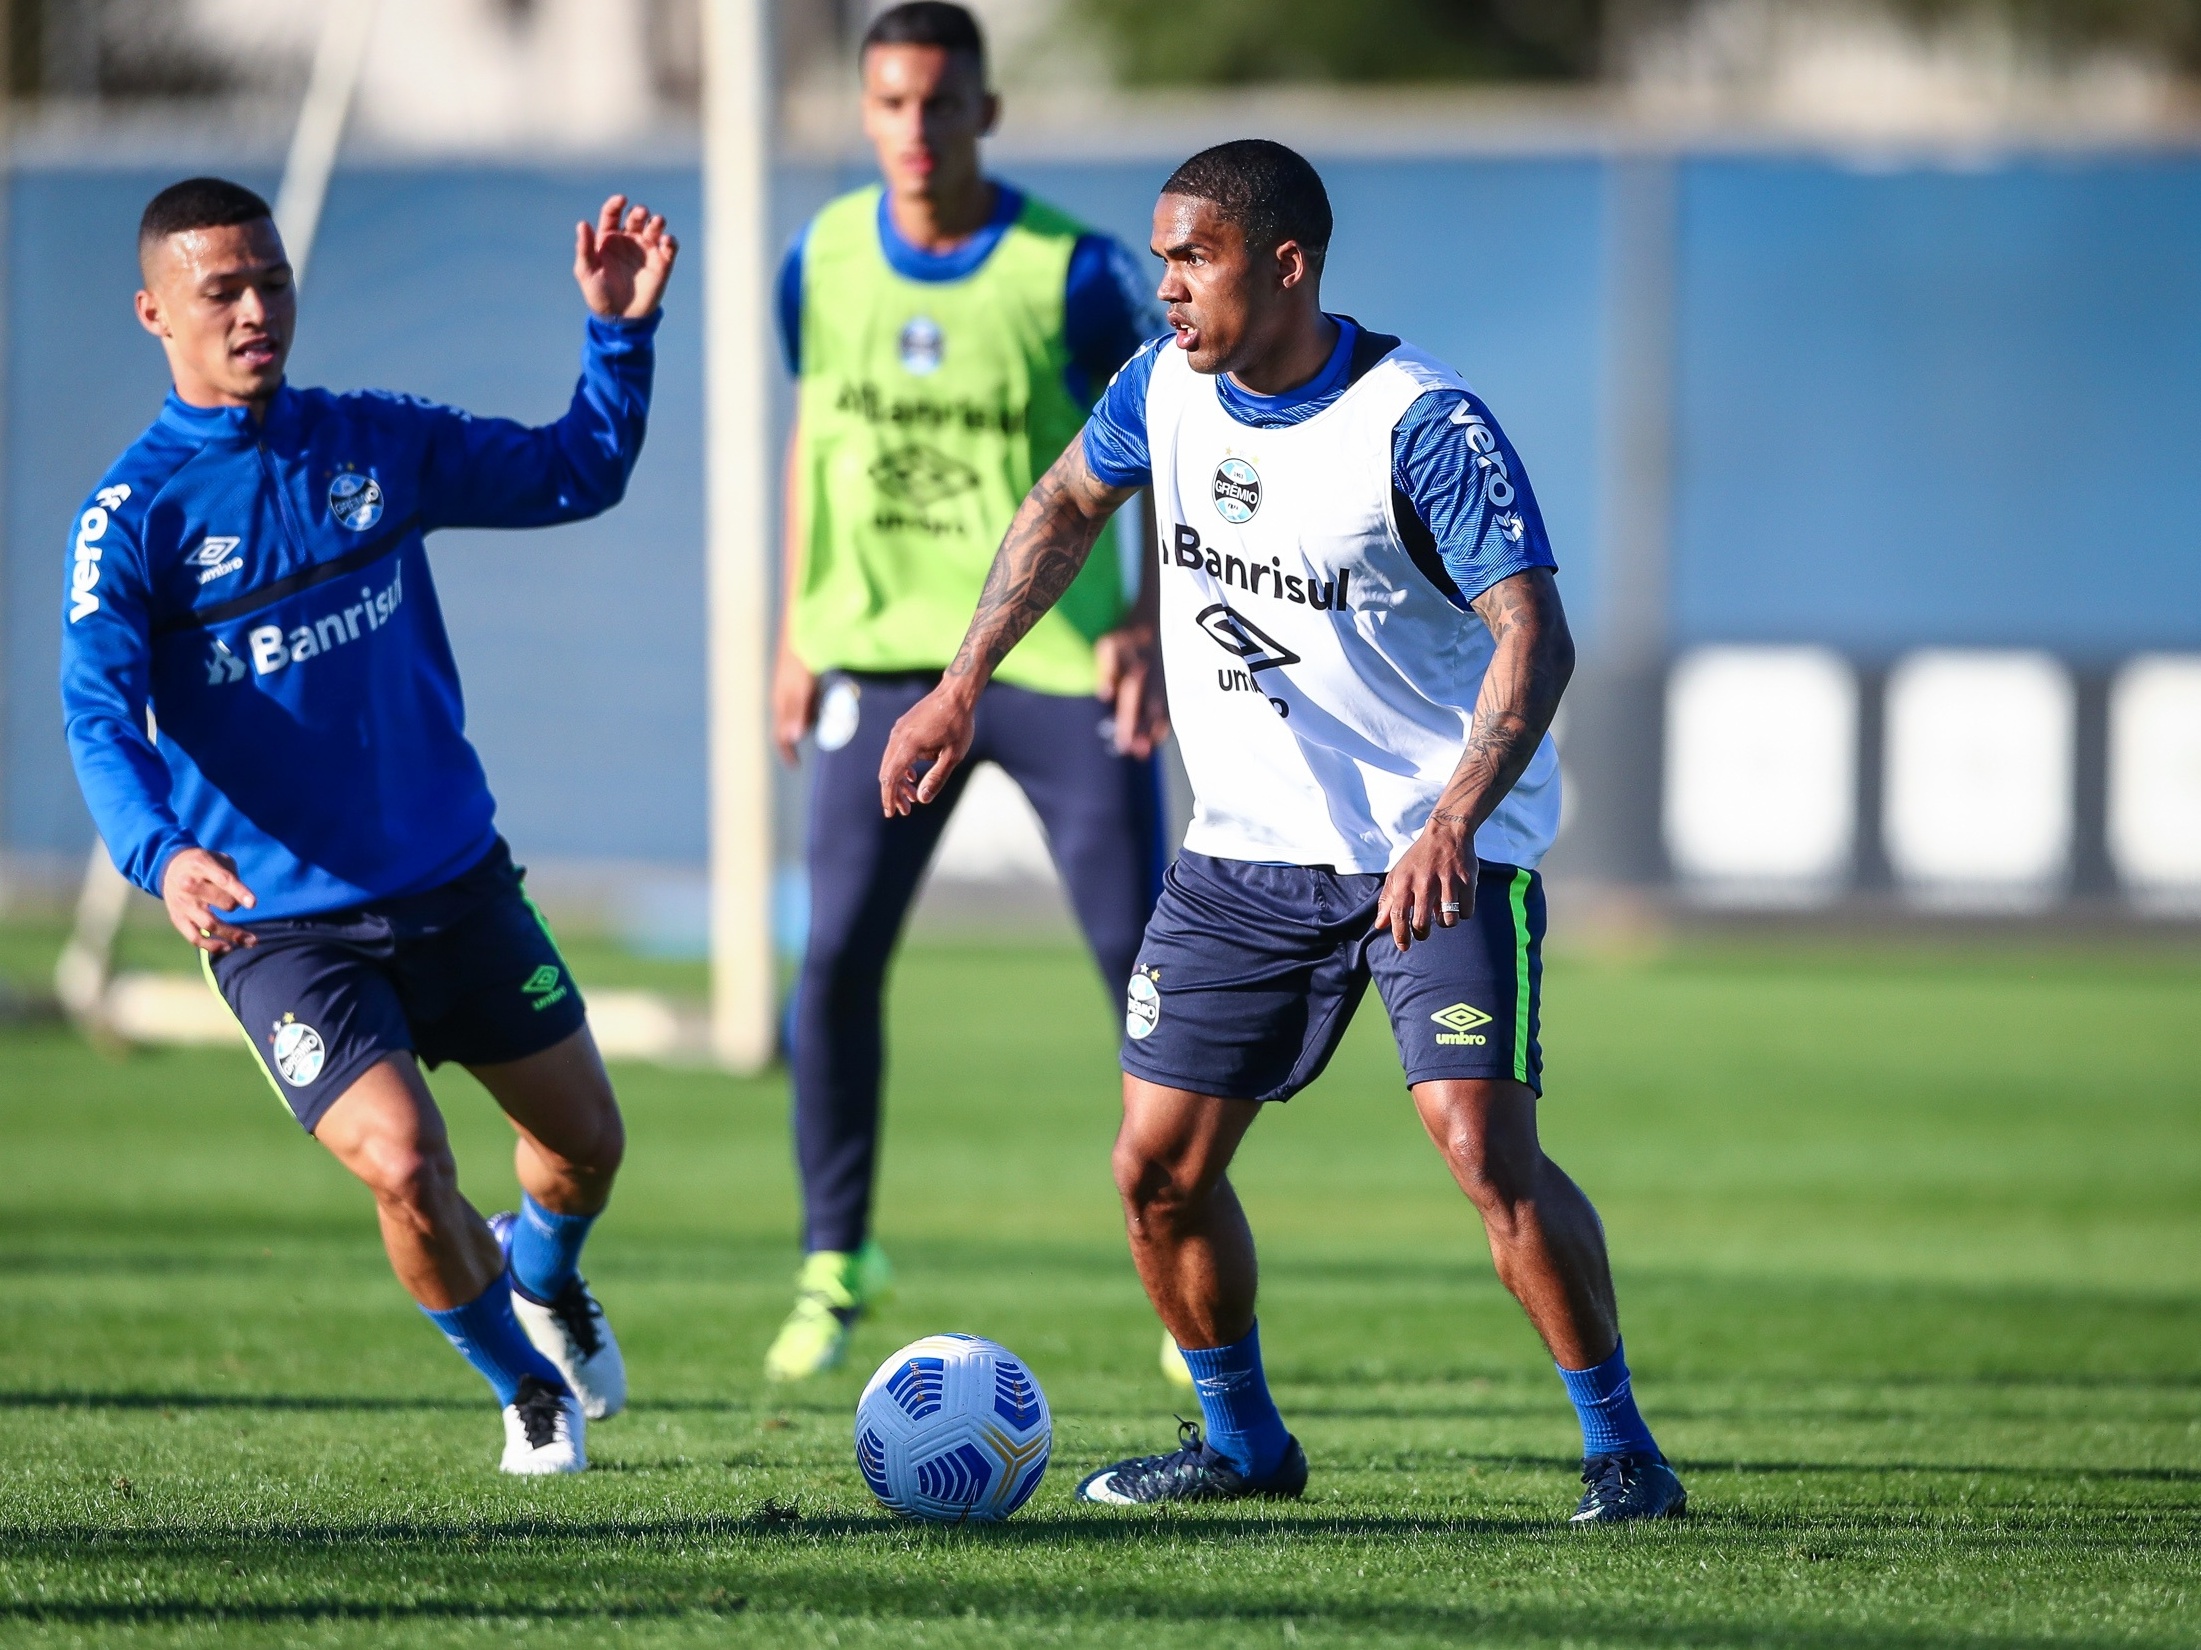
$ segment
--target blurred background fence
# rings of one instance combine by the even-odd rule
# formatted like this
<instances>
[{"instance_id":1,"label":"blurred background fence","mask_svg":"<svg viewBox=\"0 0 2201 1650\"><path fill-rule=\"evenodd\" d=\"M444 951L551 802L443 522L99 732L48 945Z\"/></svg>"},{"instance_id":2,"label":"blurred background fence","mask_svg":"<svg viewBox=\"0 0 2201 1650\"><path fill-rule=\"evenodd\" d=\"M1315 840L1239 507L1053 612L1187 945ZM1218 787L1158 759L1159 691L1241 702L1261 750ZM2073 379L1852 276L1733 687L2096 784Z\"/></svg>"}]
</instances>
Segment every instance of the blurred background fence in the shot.
<instances>
[{"instance_id":1,"label":"blurred background fence","mask_svg":"<svg viewBox=\"0 0 2201 1650\"><path fill-rule=\"evenodd\" d=\"M1200 143L1256 131L1301 145L1324 171L1338 212L1326 301L1455 362L1493 403L1526 460L1553 535L1584 661L1561 733L1572 794L1554 881L1732 908L2190 913L2201 908L2201 191L2185 8L1786 7L1771 3L1650 7L1172 6L1171 35L1225 43L1197 61L1148 61L1154 25L1135 0L989 5L1010 98L995 170L1141 247L1155 187ZM554 417L575 376L580 322L567 271L573 218L616 187L698 227L691 9L621 0L386 0L324 217L293 368L299 381L399 388L495 414ZM71 884L92 837L64 757L54 684L65 527L76 504L159 404L163 364L129 316L135 215L152 190L189 170L222 169L271 192L319 9L17 3L5 30L18 106L7 158L0 843L9 898L54 898ZM705 812L701 282L688 267L667 318L651 438L627 504L604 520L540 535L443 534L436 571L506 832L549 890L657 950L702 949ZM790 3L780 14L784 127L774 203L782 242L831 193L867 180L845 56L861 14ZM1028 911L1044 886L1044 853L1009 787L976 788L948 847L933 903ZM783 941L800 933L800 779L782 797ZM1271 63L1242 23L1257 14L1301 55ZM1254 84L1159 92L1141 83L1188 76Z\"/></svg>"}]
</instances>

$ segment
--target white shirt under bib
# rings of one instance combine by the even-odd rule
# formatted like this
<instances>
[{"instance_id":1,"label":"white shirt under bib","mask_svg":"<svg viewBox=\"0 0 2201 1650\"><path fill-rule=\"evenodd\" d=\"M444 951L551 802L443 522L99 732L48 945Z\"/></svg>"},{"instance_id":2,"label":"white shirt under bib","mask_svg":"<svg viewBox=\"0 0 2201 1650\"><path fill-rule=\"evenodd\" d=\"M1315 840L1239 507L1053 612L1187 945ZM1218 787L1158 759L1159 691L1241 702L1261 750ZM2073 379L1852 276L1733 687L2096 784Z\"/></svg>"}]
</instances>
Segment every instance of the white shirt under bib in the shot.
<instances>
[{"instance_id":1,"label":"white shirt under bib","mask_svg":"<svg viewBox=\"0 0 2201 1650\"><path fill-rule=\"evenodd\" d=\"M1417 837L1461 758L1494 641L1479 616L1458 610L1415 564L1393 520L1392 429L1428 390L1467 387L1448 367L1402 344L1314 416L1282 428L1251 428L1230 417L1211 378L1195 373L1179 350L1162 347L1147 388L1146 420L1161 546L1161 625L1172 720L1196 798L1186 849L1225 859L1309 865L1360 873L1388 871ZM1523 776L1476 834L1480 858L1534 868L1559 826L1558 755L1546 736Z\"/></svg>"}]
</instances>

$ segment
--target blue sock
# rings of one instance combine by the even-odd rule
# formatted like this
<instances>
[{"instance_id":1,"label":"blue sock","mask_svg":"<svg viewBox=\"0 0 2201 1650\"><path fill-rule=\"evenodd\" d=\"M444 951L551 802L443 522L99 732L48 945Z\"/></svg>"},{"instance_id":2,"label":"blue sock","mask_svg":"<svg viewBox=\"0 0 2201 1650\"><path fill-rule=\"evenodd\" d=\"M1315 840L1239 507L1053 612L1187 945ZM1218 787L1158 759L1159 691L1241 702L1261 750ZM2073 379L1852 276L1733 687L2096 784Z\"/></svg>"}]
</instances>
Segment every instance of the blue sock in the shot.
<instances>
[{"instance_id":1,"label":"blue sock","mask_svg":"<svg viewBox=\"0 0 2201 1650\"><path fill-rule=\"evenodd\" d=\"M576 1278L579 1256L596 1215L561 1215L545 1208L525 1192L512 1230L509 1259L515 1285L529 1298L545 1305L552 1301Z\"/></svg>"},{"instance_id":2,"label":"blue sock","mask_svg":"<svg viewBox=\"0 0 2201 1650\"><path fill-rule=\"evenodd\" d=\"M1584 1436L1584 1456L1660 1454L1634 1402L1631 1379L1622 1346L1619 1342L1605 1362L1579 1372L1555 1365L1578 1415Z\"/></svg>"},{"instance_id":3,"label":"blue sock","mask_svg":"<svg viewBox=\"0 0 2201 1650\"><path fill-rule=\"evenodd\" d=\"M502 1406L513 1403L521 1379L533 1375L561 1392L568 1388L554 1366L532 1345L518 1323L513 1310L511 1292L506 1276L501 1274L480 1297L461 1306L441 1311L421 1307L423 1312L494 1389Z\"/></svg>"},{"instance_id":4,"label":"blue sock","mask_svg":"<svg viewBox=\"0 0 2201 1650\"><path fill-rule=\"evenodd\" d=\"M1289 1437L1265 1383L1257 1322L1239 1342L1215 1349L1180 1349L1193 1378L1202 1409L1207 1443L1255 1483L1268 1478L1282 1462Z\"/></svg>"}]
</instances>

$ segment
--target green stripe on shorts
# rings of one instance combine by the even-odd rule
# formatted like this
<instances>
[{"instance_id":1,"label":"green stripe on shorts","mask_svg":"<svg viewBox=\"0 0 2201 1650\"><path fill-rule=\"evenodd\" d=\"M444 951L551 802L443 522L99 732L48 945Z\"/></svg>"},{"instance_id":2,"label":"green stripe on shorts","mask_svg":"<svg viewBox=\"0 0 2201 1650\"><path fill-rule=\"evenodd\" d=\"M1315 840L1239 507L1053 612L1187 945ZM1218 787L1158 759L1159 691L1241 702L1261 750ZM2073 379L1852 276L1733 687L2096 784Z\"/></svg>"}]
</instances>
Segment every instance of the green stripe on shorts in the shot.
<instances>
[{"instance_id":1,"label":"green stripe on shorts","mask_svg":"<svg viewBox=\"0 0 2201 1650\"><path fill-rule=\"evenodd\" d=\"M1516 940L1516 966L1517 970L1513 1073L1515 1080L1525 1084L1530 1081L1529 1067L1531 1016L1531 933L1526 907L1526 895L1531 885L1533 872L1518 868L1510 886L1510 901Z\"/></svg>"},{"instance_id":2,"label":"green stripe on shorts","mask_svg":"<svg viewBox=\"0 0 2201 1650\"><path fill-rule=\"evenodd\" d=\"M221 990L212 970L210 953L200 949L198 954L205 982L226 1015L236 1027L255 1065L288 1113L290 1109L289 1100L271 1072L252 1033L237 1016Z\"/></svg>"}]
</instances>

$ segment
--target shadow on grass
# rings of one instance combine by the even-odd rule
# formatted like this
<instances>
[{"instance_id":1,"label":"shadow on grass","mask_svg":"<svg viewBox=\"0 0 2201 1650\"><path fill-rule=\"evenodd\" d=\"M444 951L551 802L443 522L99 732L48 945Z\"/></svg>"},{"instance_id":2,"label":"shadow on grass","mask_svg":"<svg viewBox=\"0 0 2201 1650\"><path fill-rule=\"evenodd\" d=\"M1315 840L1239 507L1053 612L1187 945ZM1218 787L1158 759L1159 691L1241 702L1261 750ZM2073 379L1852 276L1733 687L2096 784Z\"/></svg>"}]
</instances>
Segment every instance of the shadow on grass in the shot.
<instances>
[{"instance_id":1,"label":"shadow on grass","mask_svg":"<svg viewBox=\"0 0 2201 1650\"><path fill-rule=\"evenodd\" d=\"M991 1626L1012 1643L1019 1627L1136 1622L1150 1634L1157 1628L1264 1624L1292 1643L1309 1631L1345 1632L1361 1640L1395 1635L1420 1644L1436 1637L1451 1641L1690 1647L1767 1641L1803 1650L2035 1650L2050 1645L2086 1650L2134 1643L2127 1634L1983 1633L1974 1626L1942 1630L1861 1623L1853 1627L1800 1621L1771 1610L1662 1621L1610 1604L1573 1606L1263 1600L1256 1603L1132 1594L1092 1599L1077 1610L1040 1608L1033 1588L923 1584L838 1597L827 1619L899 1620L913 1627L957 1618ZM813 1624L819 1620L816 1601L794 1597L753 1607L747 1596L682 1602L673 1597L598 1600L585 1604L446 1600L383 1603L337 1598L266 1602L151 1599L139 1602L62 1600L0 1603L0 1621L79 1625L455 1621L624 1623L799 1612Z\"/></svg>"}]
</instances>

